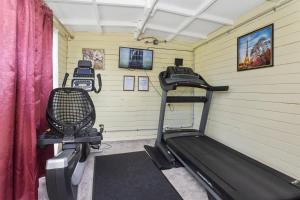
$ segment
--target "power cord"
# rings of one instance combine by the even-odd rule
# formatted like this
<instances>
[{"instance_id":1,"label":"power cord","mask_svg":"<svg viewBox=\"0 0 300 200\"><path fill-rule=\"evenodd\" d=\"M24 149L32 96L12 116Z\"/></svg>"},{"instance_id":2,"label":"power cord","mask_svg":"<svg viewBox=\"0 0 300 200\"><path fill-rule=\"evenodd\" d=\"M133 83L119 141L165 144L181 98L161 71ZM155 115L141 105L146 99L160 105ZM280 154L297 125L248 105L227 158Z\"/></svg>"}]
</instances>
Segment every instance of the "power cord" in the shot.
<instances>
[{"instance_id":1,"label":"power cord","mask_svg":"<svg viewBox=\"0 0 300 200\"><path fill-rule=\"evenodd\" d=\"M150 83L152 87L161 98L162 96L162 95L159 91L154 85L148 74L146 70L144 70L145 73L148 78Z\"/></svg>"},{"instance_id":2,"label":"power cord","mask_svg":"<svg viewBox=\"0 0 300 200\"><path fill-rule=\"evenodd\" d=\"M150 83L152 87L161 98L162 96L162 95L159 91L154 85L148 74L146 70L144 70L145 73L148 78ZM172 104L167 104L170 111L173 112L175 110L175 106Z\"/></svg>"},{"instance_id":3,"label":"power cord","mask_svg":"<svg viewBox=\"0 0 300 200\"><path fill-rule=\"evenodd\" d=\"M102 151L108 150L108 149L112 148L112 145L108 144L109 143L102 142L100 149ZM107 145L103 148L102 148L104 144L105 145Z\"/></svg>"},{"instance_id":4,"label":"power cord","mask_svg":"<svg viewBox=\"0 0 300 200\"><path fill-rule=\"evenodd\" d=\"M100 153L104 152L104 151L109 149L112 148L112 145L111 145L107 143L102 142L100 146L98 145L97 147L92 145L91 146L92 149L97 150L94 152L102 152ZM105 145L104 147L102 146Z\"/></svg>"},{"instance_id":5,"label":"power cord","mask_svg":"<svg viewBox=\"0 0 300 200\"><path fill-rule=\"evenodd\" d=\"M175 106L172 104L169 103L167 104L171 112L173 112L175 110Z\"/></svg>"}]
</instances>

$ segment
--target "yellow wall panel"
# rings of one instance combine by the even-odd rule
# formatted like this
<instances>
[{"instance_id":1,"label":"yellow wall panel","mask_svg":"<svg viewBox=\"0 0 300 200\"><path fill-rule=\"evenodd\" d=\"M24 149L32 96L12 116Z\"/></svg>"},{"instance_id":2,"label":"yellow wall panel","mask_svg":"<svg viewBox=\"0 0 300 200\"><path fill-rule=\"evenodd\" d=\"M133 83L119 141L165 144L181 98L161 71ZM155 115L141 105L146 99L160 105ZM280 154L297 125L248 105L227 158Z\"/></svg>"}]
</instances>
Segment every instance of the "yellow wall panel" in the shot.
<instances>
[{"instance_id":1,"label":"yellow wall panel","mask_svg":"<svg viewBox=\"0 0 300 200\"><path fill-rule=\"evenodd\" d=\"M96 108L97 120L96 124L104 123L106 131L104 135L105 140L136 139L152 137L156 136L159 115L161 96L160 98L161 91L158 78L158 74L169 66L174 64L175 57L184 58L184 65L193 67L194 60L192 46L186 44L173 42L156 46L147 45L142 41L139 42L133 39L133 35L125 33L107 33L103 34L97 33L74 33L75 39L68 42L67 70L71 75L74 69L77 65L78 60L82 59L82 48L87 48L104 49L105 53L105 70L97 70L96 73L101 73L103 85L102 91L98 94L90 93ZM118 68L119 50L119 46L124 47L149 48L153 50L154 59L153 70L149 71L139 70L130 70ZM178 127L179 125L186 126L191 126L193 122L193 105L173 105L171 109L167 108L166 121L166 126L171 126ZM135 76L135 91L131 92L127 91L123 91L123 75L131 75ZM149 76L151 83L149 83L149 92L142 92L138 91L138 76ZM181 89L179 92L182 94L192 95L193 90L189 89Z\"/></svg>"},{"instance_id":2,"label":"yellow wall panel","mask_svg":"<svg viewBox=\"0 0 300 200\"><path fill-rule=\"evenodd\" d=\"M63 81L65 73L67 72L67 63L68 45L68 38L67 33L66 33L64 28L55 20L53 20L55 29L58 29L58 34L59 32L58 39L58 65L59 81L59 85L61 85Z\"/></svg>"},{"instance_id":3,"label":"yellow wall panel","mask_svg":"<svg viewBox=\"0 0 300 200\"><path fill-rule=\"evenodd\" d=\"M231 89L227 93L215 93L211 108L207 129L207 134L211 137L237 150L293 177L300 179L300 92L300 27L300 1L293 1L293 2L273 12L259 18L241 27L203 45L195 50L195 68L197 72L202 73L209 83L216 85L229 85ZM237 48L237 37L269 24L274 23L274 67L240 72L237 72L236 66ZM258 12L271 6L267 3L261 7L237 20L237 23L256 15ZM224 28L211 35L208 39L227 30Z\"/></svg>"}]
</instances>

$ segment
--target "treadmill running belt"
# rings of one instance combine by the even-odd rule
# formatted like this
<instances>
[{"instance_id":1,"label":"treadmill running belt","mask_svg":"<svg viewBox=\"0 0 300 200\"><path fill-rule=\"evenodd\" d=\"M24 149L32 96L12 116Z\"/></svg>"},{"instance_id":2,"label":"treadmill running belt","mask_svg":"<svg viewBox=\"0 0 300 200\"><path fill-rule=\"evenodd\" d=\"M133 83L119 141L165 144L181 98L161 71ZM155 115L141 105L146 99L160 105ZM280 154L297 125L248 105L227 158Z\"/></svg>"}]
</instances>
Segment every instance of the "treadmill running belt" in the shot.
<instances>
[{"instance_id":1,"label":"treadmill running belt","mask_svg":"<svg viewBox=\"0 0 300 200\"><path fill-rule=\"evenodd\" d=\"M93 200L165 200L182 200L181 196L180 196L160 170L156 167L148 155L144 152L138 152L104 156L99 156L95 158L93 194Z\"/></svg>"},{"instance_id":2,"label":"treadmill running belt","mask_svg":"<svg viewBox=\"0 0 300 200\"><path fill-rule=\"evenodd\" d=\"M224 199L253 200L293 200L300 199L300 189L290 183L294 180L293 179L275 170L252 159L216 141L206 136L200 137L194 137L185 137L171 138L166 141L169 148L175 152L182 160L190 165L194 170L199 171L206 175L205 177L212 181L217 185L221 187L226 194Z\"/></svg>"}]
</instances>

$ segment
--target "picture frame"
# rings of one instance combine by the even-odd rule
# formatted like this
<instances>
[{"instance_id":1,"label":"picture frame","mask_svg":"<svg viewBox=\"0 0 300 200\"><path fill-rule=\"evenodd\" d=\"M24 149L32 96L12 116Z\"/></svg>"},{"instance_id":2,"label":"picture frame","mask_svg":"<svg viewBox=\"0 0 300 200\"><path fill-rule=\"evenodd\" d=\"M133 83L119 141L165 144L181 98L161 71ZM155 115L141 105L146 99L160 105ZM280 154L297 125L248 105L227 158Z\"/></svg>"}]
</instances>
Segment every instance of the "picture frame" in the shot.
<instances>
[{"instance_id":1,"label":"picture frame","mask_svg":"<svg viewBox=\"0 0 300 200\"><path fill-rule=\"evenodd\" d=\"M135 76L124 75L123 80L123 91L134 91L135 87Z\"/></svg>"},{"instance_id":2,"label":"picture frame","mask_svg":"<svg viewBox=\"0 0 300 200\"><path fill-rule=\"evenodd\" d=\"M263 68L270 67L274 66L274 24L271 24L246 34L237 38L237 72L242 71Z\"/></svg>"},{"instance_id":3,"label":"picture frame","mask_svg":"<svg viewBox=\"0 0 300 200\"><path fill-rule=\"evenodd\" d=\"M138 91L149 91L149 77L147 76L138 76Z\"/></svg>"},{"instance_id":4,"label":"picture frame","mask_svg":"<svg viewBox=\"0 0 300 200\"><path fill-rule=\"evenodd\" d=\"M88 60L92 62L92 65L95 70L104 70L105 68L105 53L104 49L96 49L86 48L82 48L83 61L84 60Z\"/></svg>"}]
</instances>

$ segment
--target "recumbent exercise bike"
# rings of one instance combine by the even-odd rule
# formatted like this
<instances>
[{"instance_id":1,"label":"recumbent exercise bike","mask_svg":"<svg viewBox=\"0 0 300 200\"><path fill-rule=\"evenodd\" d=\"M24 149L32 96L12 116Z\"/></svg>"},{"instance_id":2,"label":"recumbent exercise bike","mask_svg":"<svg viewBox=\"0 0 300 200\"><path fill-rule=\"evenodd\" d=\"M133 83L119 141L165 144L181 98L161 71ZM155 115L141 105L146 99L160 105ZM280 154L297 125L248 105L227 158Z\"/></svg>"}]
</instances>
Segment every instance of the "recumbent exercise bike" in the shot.
<instances>
[{"instance_id":1,"label":"recumbent exercise bike","mask_svg":"<svg viewBox=\"0 0 300 200\"><path fill-rule=\"evenodd\" d=\"M65 87L69 74L66 74L61 88L57 88L52 91L49 97L46 116L50 129L38 137L38 145L41 149L46 146L59 143L62 144L62 151L53 158L47 160L46 169L46 183L48 195L50 200L73 200L77 199L78 186L81 180L84 170L86 161L91 147L99 149L101 143L104 126L100 124L100 131L93 127L96 117L94 105L88 93L92 91L99 93L102 87L101 76L97 74L99 88L95 89L95 73L90 61L79 60L78 67L74 69L73 77L71 83L71 87Z\"/></svg>"}]
</instances>

